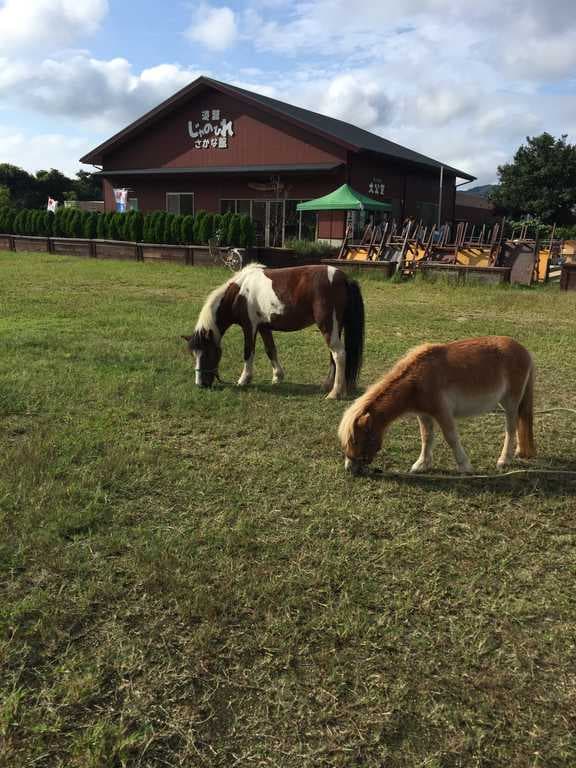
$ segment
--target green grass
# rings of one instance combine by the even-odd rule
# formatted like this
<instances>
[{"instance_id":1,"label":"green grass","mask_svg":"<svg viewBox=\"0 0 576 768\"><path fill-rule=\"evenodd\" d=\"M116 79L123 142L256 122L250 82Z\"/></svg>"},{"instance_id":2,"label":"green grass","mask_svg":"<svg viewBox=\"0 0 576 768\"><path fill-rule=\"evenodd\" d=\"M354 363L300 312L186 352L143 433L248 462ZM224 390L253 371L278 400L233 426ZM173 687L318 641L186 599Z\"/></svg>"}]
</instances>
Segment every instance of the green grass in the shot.
<instances>
[{"instance_id":1,"label":"green grass","mask_svg":"<svg viewBox=\"0 0 576 768\"><path fill-rule=\"evenodd\" d=\"M85 260L37 254L0 254L0 685L0 764L12 767L217 766L340 767L576 766L575 481L534 475L485 481L353 479L345 475L335 432L345 404L324 400L318 388L328 368L328 354L316 329L276 338L289 381L274 389L261 345L257 352L255 386L243 392L229 385L202 392L193 385L193 367L179 335L190 332L206 293L230 274L220 270ZM422 283L390 284L371 276L362 280L367 313L367 349L362 384L370 383L413 344L487 333L512 334L531 349L538 365L537 406L576 406L575 298L556 289L453 288ZM576 469L575 418L552 414L537 418L538 466ZM490 416L461 423L462 439L477 470L492 472L501 447L503 423ZM377 465L405 471L420 451L414 419L393 426ZM241 336L234 328L225 336L222 377L233 382L241 371ZM454 464L447 448L439 443L435 465L452 473Z\"/></svg>"}]
</instances>

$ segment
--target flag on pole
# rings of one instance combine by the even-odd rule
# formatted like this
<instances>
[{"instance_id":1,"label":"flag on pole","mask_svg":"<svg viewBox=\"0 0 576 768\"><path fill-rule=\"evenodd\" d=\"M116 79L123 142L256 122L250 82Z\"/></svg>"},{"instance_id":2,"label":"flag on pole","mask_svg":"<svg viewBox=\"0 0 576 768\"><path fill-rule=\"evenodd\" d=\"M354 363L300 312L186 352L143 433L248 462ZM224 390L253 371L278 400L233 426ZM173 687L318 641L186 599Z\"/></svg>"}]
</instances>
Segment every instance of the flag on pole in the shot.
<instances>
[{"instance_id":1,"label":"flag on pole","mask_svg":"<svg viewBox=\"0 0 576 768\"><path fill-rule=\"evenodd\" d=\"M114 195L115 199L116 211L122 213L126 212L127 205L127 201L128 189L114 189Z\"/></svg>"},{"instance_id":2,"label":"flag on pole","mask_svg":"<svg viewBox=\"0 0 576 768\"><path fill-rule=\"evenodd\" d=\"M58 205L58 201L55 200L48 196L47 211L51 212L56 213Z\"/></svg>"}]
</instances>

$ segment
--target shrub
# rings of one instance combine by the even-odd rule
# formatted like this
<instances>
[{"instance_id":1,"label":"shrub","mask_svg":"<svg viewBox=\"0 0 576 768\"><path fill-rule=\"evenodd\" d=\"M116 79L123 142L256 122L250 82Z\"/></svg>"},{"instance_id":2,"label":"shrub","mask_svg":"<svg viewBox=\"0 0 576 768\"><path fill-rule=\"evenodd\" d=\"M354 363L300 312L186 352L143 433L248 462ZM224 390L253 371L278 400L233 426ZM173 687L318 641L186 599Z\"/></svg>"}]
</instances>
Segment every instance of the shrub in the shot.
<instances>
[{"instance_id":1,"label":"shrub","mask_svg":"<svg viewBox=\"0 0 576 768\"><path fill-rule=\"evenodd\" d=\"M172 213L166 212L164 219L164 223L161 242L165 244L172 244L172 231L173 225L176 215Z\"/></svg>"},{"instance_id":2,"label":"shrub","mask_svg":"<svg viewBox=\"0 0 576 768\"><path fill-rule=\"evenodd\" d=\"M181 237L182 219L183 221L184 216L180 214L175 214L171 220L170 235L170 242L173 244L178 244L182 242Z\"/></svg>"},{"instance_id":3,"label":"shrub","mask_svg":"<svg viewBox=\"0 0 576 768\"><path fill-rule=\"evenodd\" d=\"M285 248L292 250L297 254L303 256L314 256L328 258L336 253L338 249L326 243L314 241L299 240L296 239L292 240L287 240L285 243Z\"/></svg>"},{"instance_id":4,"label":"shrub","mask_svg":"<svg viewBox=\"0 0 576 768\"><path fill-rule=\"evenodd\" d=\"M255 246L255 228L253 223L249 216L243 214L240 219L240 237L241 247L248 248Z\"/></svg>"},{"instance_id":5,"label":"shrub","mask_svg":"<svg viewBox=\"0 0 576 768\"><path fill-rule=\"evenodd\" d=\"M241 225L240 221L241 217L239 214L233 214L230 220L228 231L228 245L232 247L241 247Z\"/></svg>"},{"instance_id":6,"label":"shrub","mask_svg":"<svg viewBox=\"0 0 576 768\"><path fill-rule=\"evenodd\" d=\"M92 239L96 236L97 226L97 214L88 213L85 217L83 223L83 237L88 239Z\"/></svg>"},{"instance_id":7,"label":"shrub","mask_svg":"<svg viewBox=\"0 0 576 768\"><path fill-rule=\"evenodd\" d=\"M119 218L122 214L113 213L110 217L108 224L108 235L109 239L114 240L120 240L120 230L119 232L120 223Z\"/></svg>"},{"instance_id":8,"label":"shrub","mask_svg":"<svg viewBox=\"0 0 576 768\"><path fill-rule=\"evenodd\" d=\"M96 234L98 239L107 239L107 225L106 214L102 213L98 215L97 226L97 232Z\"/></svg>"},{"instance_id":9,"label":"shrub","mask_svg":"<svg viewBox=\"0 0 576 768\"><path fill-rule=\"evenodd\" d=\"M206 211L201 210L195 215L194 221L193 242L196 244L202 244L202 224L203 220L206 215Z\"/></svg>"},{"instance_id":10,"label":"shrub","mask_svg":"<svg viewBox=\"0 0 576 768\"><path fill-rule=\"evenodd\" d=\"M54 213L50 211L46 211L44 214L44 230L45 236L50 237L52 236L53 231Z\"/></svg>"},{"instance_id":11,"label":"shrub","mask_svg":"<svg viewBox=\"0 0 576 768\"><path fill-rule=\"evenodd\" d=\"M26 234L25 233L26 219L26 215L27 211L22 210L15 216L14 226L14 230L15 234L20 235Z\"/></svg>"},{"instance_id":12,"label":"shrub","mask_svg":"<svg viewBox=\"0 0 576 768\"><path fill-rule=\"evenodd\" d=\"M223 244L224 231L223 228L223 215L219 214L215 214L213 220L213 235L216 240L218 244Z\"/></svg>"},{"instance_id":13,"label":"shrub","mask_svg":"<svg viewBox=\"0 0 576 768\"><path fill-rule=\"evenodd\" d=\"M230 244L228 239L229 233L230 222L232 218L235 214L229 211L222 216L221 224L222 234L220 239L220 243L222 246L226 246Z\"/></svg>"},{"instance_id":14,"label":"shrub","mask_svg":"<svg viewBox=\"0 0 576 768\"><path fill-rule=\"evenodd\" d=\"M142 241L144 226L144 218L143 214L137 211L134 211L129 223L129 237L128 239L134 242L140 242Z\"/></svg>"},{"instance_id":15,"label":"shrub","mask_svg":"<svg viewBox=\"0 0 576 768\"><path fill-rule=\"evenodd\" d=\"M202 220L200 227L200 242L203 244L207 244L209 240L213 237L214 233L214 215L211 213L206 213Z\"/></svg>"},{"instance_id":16,"label":"shrub","mask_svg":"<svg viewBox=\"0 0 576 768\"><path fill-rule=\"evenodd\" d=\"M181 242L187 244L193 243L194 239L194 217L191 215L187 215L182 218L181 227Z\"/></svg>"},{"instance_id":17,"label":"shrub","mask_svg":"<svg viewBox=\"0 0 576 768\"><path fill-rule=\"evenodd\" d=\"M14 219L16 215L15 211L9 207L5 207L0 210L0 233L5 234L13 234L13 229Z\"/></svg>"},{"instance_id":18,"label":"shrub","mask_svg":"<svg viewBox=\"0 0 576 768\"><path fill-rule=\"evenodd\" d=\"M154 242L159 244L163 242L165 227L166 212L161 211L158 212L154 227Z\"/></svg>"}]
</instances>

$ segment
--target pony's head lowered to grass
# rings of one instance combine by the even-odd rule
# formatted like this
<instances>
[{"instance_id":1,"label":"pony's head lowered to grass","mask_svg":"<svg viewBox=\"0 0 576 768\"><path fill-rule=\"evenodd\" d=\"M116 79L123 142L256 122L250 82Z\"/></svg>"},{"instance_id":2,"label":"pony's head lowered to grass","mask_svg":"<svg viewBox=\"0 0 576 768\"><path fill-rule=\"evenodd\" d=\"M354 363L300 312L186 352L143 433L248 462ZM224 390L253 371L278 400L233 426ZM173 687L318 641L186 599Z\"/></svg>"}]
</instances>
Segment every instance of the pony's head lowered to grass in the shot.
<instances>
[{"instance_id":1,"label":"pony's head lowered to grass","mask_svg":"<svg viewBox=\"0 0 576 768\"><path fill-rule=\"evenodd\" d=\"M195 356L195 383L201 387L211 387L218 376L218 368L222 353L221 347L212 330L198 329L190 336L182 336L187 341L189 352Z\"/></svg>"},{"instance_id":2,"label":"pony's head lowered to grass","mask_svg":"<svg viewBox=\"0 0 576 768\"><path fill-rule=\"evenodd\" d=\"M345 468L354 475L362 474L373 460L381 448L383 439L383 432L375 428L374 417L370 411L366 409L366 397L361 397L348 408L344 414L338 430L338 435L345 454Z\"/></svg>"},{"instance_id":3,"label":"pony's head lowered to grass","mask_svg":"<svg viewBox=\"0 0 576 768\"><path fill-rule=\"evenodd\" d=\"M225 318L218 318L219 310L223 298L229 286L229 282L213 290L206 300L200 312L194 332L191 336L182 336L187 341L189 352L195 356L195 383L202 387L211 387L218 376L218 369L222 353L221 346L221 339L224 328L229 325L229 320Z\"/></svg>"}]
</instances>

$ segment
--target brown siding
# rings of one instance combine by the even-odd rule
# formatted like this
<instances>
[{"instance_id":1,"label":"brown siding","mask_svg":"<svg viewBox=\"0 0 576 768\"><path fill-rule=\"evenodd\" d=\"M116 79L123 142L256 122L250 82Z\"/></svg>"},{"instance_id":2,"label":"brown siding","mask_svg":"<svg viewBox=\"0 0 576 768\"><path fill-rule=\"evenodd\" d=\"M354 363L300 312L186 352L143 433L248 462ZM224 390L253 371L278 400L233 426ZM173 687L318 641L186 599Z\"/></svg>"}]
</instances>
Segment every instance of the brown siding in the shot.
<instances>
[{"instance_id":1,"label":"brown siding","mask_svg":"<svg viewBox=\"0 0 576 768\"><path fill-rule=\"evenodd\" d=\"M440 172L435 170L420 169L408 164L404 165L377 155L371 155L363 153L351 160L350 182L353 187L364 194L370 195L369 185L373 178L380 179L385 186L384 195L372 195L377 199L400 200L404 217L418 217L418 203L438 204ZM452 221L454 217L455 179L453 174L444 172L443 184L442 221Z\"/></svg>"},{"instance_id":2,"label":"brown siding","mask_svg":"<svg viewBox=\"0 0 576 768\"><path fill-rule=\"evenodd\" d=\"M205 166L230 166L342 162L346 161L346 151L340 147L263 111L259 111L230 97L220 94L207 92L192 103L168 115L162 120L131 139L128 143L105 156L104 169L179 168ZM228 149L194 149L194 141L188 134L188 121L200 121L201 111L219 109L222 116L233 121L234 136L228 140Z\"/></svg>"},{"instance_id":3,"label":"brown siding","mask_svg":"<svg viewBox=\"0 0 576 768\"><path fill-rule=\"evenodd\" d=\"M194 207L196 212L202 209L214 212L220 212L220 200L225 199L276 199L275 191L263 191L251 188L249 184L267 182L268 176L244 175L240 178L231 175L219 174L214 176L192 175L184 176L177 175L158 178L131 176L114 177L114 186L130 188L130 197L136 197L141 211L166 210L166 192L191 192L195 194ZM310 175L281 175L280 179L284 186L280 194L280 198L295 199L311 199L325 194L342 184L344 179L342 172L319 174ZM114 210L114 202L111 183L105 181L105 190L106 210Z\"/></svg>"}]
</instances>

